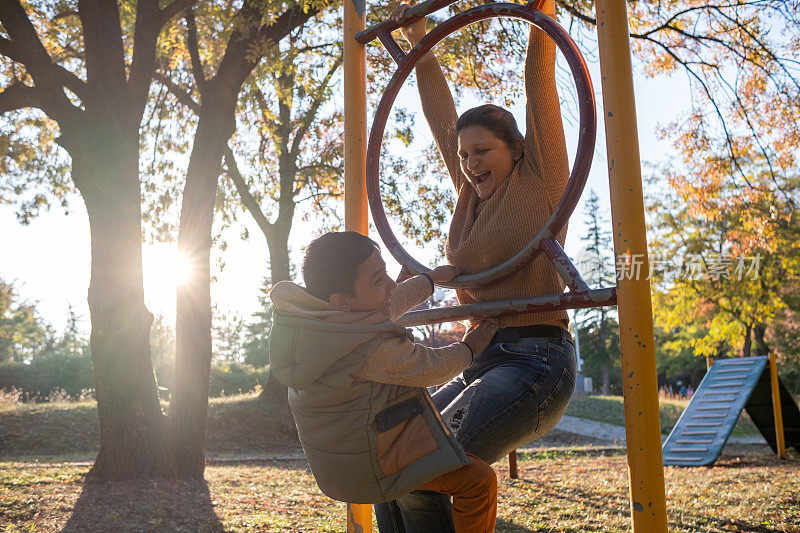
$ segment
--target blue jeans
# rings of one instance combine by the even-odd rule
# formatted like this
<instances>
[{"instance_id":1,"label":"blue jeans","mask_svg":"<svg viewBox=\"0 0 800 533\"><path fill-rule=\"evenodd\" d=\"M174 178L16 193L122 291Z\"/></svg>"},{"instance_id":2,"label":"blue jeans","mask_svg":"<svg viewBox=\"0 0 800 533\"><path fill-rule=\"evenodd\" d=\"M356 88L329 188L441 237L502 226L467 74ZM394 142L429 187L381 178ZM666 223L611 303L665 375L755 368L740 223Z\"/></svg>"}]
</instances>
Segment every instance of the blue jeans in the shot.
<instances>
[{"instance_id":1,"label":"blue jeans","mask_svg":"<svg viewBox=\"0 0 800 533\"><path fill-rule=\"evenodd\" d=\"M457 439L468 452L491 464L503 457L513 450L538 438L554 427L567 407L574 388L576 369L574 346L569 342L553 338L537 337L493 344L476 356L471 366L435 393L432 398ZM439 493L416 491L397 500L374 506L380 533L433 533L454 531L448 497Z\"/></svg>"}]
</instances>

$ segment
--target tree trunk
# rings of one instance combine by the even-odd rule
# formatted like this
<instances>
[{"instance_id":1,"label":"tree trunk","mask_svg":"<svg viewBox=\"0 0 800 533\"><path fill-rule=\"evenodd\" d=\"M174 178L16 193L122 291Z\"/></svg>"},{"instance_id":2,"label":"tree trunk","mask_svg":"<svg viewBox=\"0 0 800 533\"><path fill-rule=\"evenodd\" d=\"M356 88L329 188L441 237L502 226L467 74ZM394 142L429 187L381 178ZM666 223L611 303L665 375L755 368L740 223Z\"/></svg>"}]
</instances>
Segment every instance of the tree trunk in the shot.
<instances>
[{"instance_id":1,"label":"tree trunk","mask_svg":"<svg viewBox=\"0 0 800 533\"><path fill-rule=\"evenodd\" d=\"M604 308L600 308L601 319L599 327L599 339L600 347L603 359L602 372L602 381L603 379L602 391L603 395L610 395L610 386L608 366L610 359L610 355L608 352L608 348L606 340L606 329L607 325L606 320L606 313Z\"/></svg>"},{"instance_id":2,"label":"tree trunk","mask_svg":"<svg viewBox=\"0 0 800 533\"><path fill-rule=\"evenodd\" d=\"M231 36L216 73L211 79L203 80L202 65L194 64L195 72L202 74L195 81L200 89L202 102L198 116L198 126L190 159L184 191L178 240L179 248L194 264L194 278L178 290L176 328L176 353L175 396L171 404L172 439L178 472L181 476L202 477L204 470L208 396L211 354L210 255L213 215L222 160L227 148L227 143L235 129L235 114L238 95L242 85L260 59L261 45L269 40L276 43L292 30L316 14L316 10L292 10L282 13L266 33L261 32L262 2L245 1L236 17L240 22Z\"/></svg>"},{"instance_id":3,"label":"tree trunk","mask_svg":"<svg viewBox=\"0 0 800 533\"><path fill-rule=\"evenodd\" d=\"M265 234L270 252L271 280L272 285L280 281L290 279L289 254L288 249L288 237L291 226L291 220L286 224L282 224L280 219L272 227L274 231L270 234ZM267 377L267 381L259 398L284 406L288 408L288 400L287 387L278 381L270 372Z\"/></svg>"},{"instance_id":4,"label":"tree trunk","mask_svg":"<svg viewBox=\"0 0 800 533\"><path fill-rule=\"evenodd\" d=\"M234 129L234 109L235 99L213 98L214 92L210 91L204 98L216 104L203 106L199 115L198 126L188 168L181 212L178 240L178 248L190 261L192 268L190 279L178 288L176 311L176 352L174 390L170 406L170 416L172 427L172 445L178 473L181 477L202 477L204 472L209 383L212 352L211 334L210 257L213 216L223 151Z\"/></svg>"},{"instance_id":5,"label":"tree trunk","mask_svg":"<svg viewBox=\"0 0 800 533\"><path fill-rule=\"evenodd\" d=\"M267 238L267 242L270 255L271 283L273 285L281 281L290 280L290 262L288 248L288 232L284 232L276 231L276 236L272 238Z\"/></svg>"},{"instance_id":6,"label":"tree trunk","mask_svg":"<svg viewBox=\"0 0 800 533\"><path fill-rule=\"evenodd\" d=\"M751 336L752 326L748 324L746 327L745 335L742 350L742 357L751 357L751 343L752 341Z\"/></svg>"},{"instance_id":7,"label":"tree trunk","mask_svg":"<svg viewBox=\"0 0 800 533\"><path fill-rule=\"evenodd\" d=\"M761 356L767 356L770 350L764 339L766 327L763 323L758 323L754 326L753 331L757 347L756 351L756 355Z\"/></svg>"},{"instance_id":8,"label":"tree trunk","mask_svg":"<svg viewBox=\"0 0 800 533\"><path fill-rule=\"evenodd\" d=\"M166 433L166 422L159 403L150 352L149 337L153 316L145 307L143 290L141 218L137 128L130 128L129 135L114 121L95 121L92 126L100 129L80 138L66 134L60 141L72 155L72 178L81 193L88 212L92 248L91 277L88 298L92 329L90 339L94 372L100 434L100 450L87 479L98 482L173 474Z\"/></svg>"}]
</instances>

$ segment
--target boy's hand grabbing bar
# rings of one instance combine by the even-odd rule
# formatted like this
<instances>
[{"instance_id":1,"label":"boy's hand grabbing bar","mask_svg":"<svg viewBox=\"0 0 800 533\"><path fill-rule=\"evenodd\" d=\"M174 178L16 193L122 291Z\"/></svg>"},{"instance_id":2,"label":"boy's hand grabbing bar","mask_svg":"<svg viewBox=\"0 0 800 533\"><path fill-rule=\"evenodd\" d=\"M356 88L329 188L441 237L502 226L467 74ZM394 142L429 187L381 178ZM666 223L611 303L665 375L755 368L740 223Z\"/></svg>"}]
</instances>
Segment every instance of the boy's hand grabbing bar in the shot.
<instances>
[{"instance_id":1,"label":"boy's hand grabbing bar","mask_svg":"<svg viewBox=\"0 0 800 533\"><path fill-rule=\"evenodd\" d=\"M497 323L489 319L484 319L475 328L470 328L464 336L462 342L468 346L472 352L473 357L478 353L486 349L489 345L492 339L499 327Z\"/></svg>"},{"instance_id":2,"label":"boy's hand grabbing bar","mask_svg":"<svg viewBox=\"0 0 800 533\"><path fill-rule=\"evenodd\" d=\"M431 290L435 289L433 285L444 283L451 280L461 272L460 268L450 265L441 265L426 273L422 273L432 284ZM406 266L404 264L395 282L400 283L414 276L414 272Z\"/></svg>"},{"instance_id":3,"label":"boy's hand grabbing bar","mask_svg":"<svg viewBox=\"0 0 800 533\"><path fill-rule=\"evenodd\" d=\"M422 273L421 275L427 278L431 284L431 292L435 292L435 285L452 280L456 276L461 272L460 268L449 265L441 265L426 273Z\"/></svg>"},{"instance_id":4,"label":"boy's hand grabbing bar","mask_svg":"<svg viewBox=\"0 0 800 533\"><path fill-rule=\"evenodd\" d=\"M431 280L436 284L445 283L451 280L461 272L460 268L450 265L440 265L429 272L428 274Z\"/></svg>"}]
</instances>

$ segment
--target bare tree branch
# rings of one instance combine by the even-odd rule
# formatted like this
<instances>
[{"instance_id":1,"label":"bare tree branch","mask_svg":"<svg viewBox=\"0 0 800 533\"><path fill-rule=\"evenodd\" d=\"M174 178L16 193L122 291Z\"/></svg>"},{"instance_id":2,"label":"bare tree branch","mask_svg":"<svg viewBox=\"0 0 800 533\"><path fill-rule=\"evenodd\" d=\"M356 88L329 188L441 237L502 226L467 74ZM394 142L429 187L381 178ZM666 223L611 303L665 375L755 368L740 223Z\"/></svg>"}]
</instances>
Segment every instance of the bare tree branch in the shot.
<instances>
[{"instance_id":1,"label":"bare tree branch","mask_svg":"<svg viewBox=\"0 0 800 533\"><path fill-rule=\"evenodd\" d=\"M137 15L134 38L134 49L128 85L134 116L139 116L146 105L151 81L155 68L155 59L157 40L162 29L173 18L186 9L192 6L197 0L176 0L159 10L159 0L139 0L137 7Z\"/></svg>"},{"instance_id":2,"label":"bare tree branch","mask_svg":"<svg viewBox=\"0 0 800 533\"><path fill-rule=\"evenodd\" d=\"M53 21L57 21L63 19L71 17L76 17L76 19L79 15L77 11L71 10L63 10L56 14L52 19Z\"/></svg>"},{"instance_id":3,"label":"bare tree branch","mask_svg":"<svg viewBox=\"0 0 800 533\"><path fill-rule=\"evenodd\" d=\"M325 100L325 94L330 83L336 71L342 63L343 57L339 56L330 67L324 79L319 85L313 98L312 103L307 111L300 120L300 125L297 129L290 151L293 159L296 158L299 150L300 143L307 133L320 107Z\"/></svg>"},{"instance_id":4,"label":"bare tree branch","mask_svg":"<svg viewBox=\"0 0 800 533\"><path fill-rule=\"evenodd\" d=\"M712 42L724 48L742 60L752 64L760 69L773 80L772 75L761 65L721 38L710 35L702 35L689 32L673 24L682 16L699 11L715 11L722 17L735 24L738 29L746 33L770 59L776 62L796 87L800 88L800 83L785 67L784 62L799 62L788 58L784 59L778 58L773 51L744 25L726 13L726 10L762 5L766 2L740 2L742 3L708 4L696 6L681 10L673 14L661 24L642 33L630 32L630 38L657 41L652 36L657 33L668 31L674 32L685 37L690 40L703 44L707 41ZM596 19L585 14L575 7L574 3L559 0L559 6L573 17L588 24L597 26Z\"/></svg>"},{"instance_id":5,"label":"bare tree branch","mask_svg":"<svg viewBox=\"0 0 800 533\"><path fill-rule=\"evenodd\" d=\"M0 21L10 37L13 48L18 61L24 65L32 77L37 88L45 94L47 99L48 114L55 119L72 119L77 110L69 101L63 91L61 77L56 66L45 49L19 0L6 0L0 7Z\"/></svg>"},{"instance_id":6,"label":"bare tree branch","mask_svg":"<svg viewBox=\"0 0 800 533\"><path fill-rule=\"evenodd\" d=\"M87 87L86 83L77 76L59 65L53 63L52 66L55 70L55 74L60 82L67 88L78 96L83 101L86 97ZM15 43L7 39L0 37L0 55L3 55L19 63L24 64L24 55L20 54Z\"/></svg>"},{"instance_id":7,"label":"bare tree branch","mask_svg":"<svg viewBox=\"0 0 800 533\"><path fill-rule=\"evenodd\" d=\"M794 84L796 88L800 89L800 84L797 79L793 76L791 74L785 66L783 61L800 64L799 61L786 58L778 58L771 49L767 46L755 35L747 28L741 25L741 30L745 32L751 39L758 44L762 51L768 55L770 59L774 61ZM722 17L726 18L732 22L736 22L721 10L718 11Z\"/></svg>"},{"instance_id":8,"label":"bare tree branch","mask_svg":"<svg viewBox=\"0 0 800 533\"><path fill-rule=\"evenodd\" d=\"M260 55L254 53L253 47L258 43L273 42L278 42L296 28L300 26L319 12L319 8L310 8L300 5L293 5L272 21L259 27L256 31L248 33L244 30L240 30L240 37L233 36L220 63L217 73L212 80L226 79L226 85L240 87L260 59ZM261 7L253 0L246 0L237 15L244 21L261 20Z\"/></svg>"},{"instance_id":9,"label":"bare tree branch","mask_svg":"<svg viewBox=\"0 0 800 533\"><path fill-rule=\"evenodd\" d=\"M0 94L0 114L25 108L42 108L46 105L46 101L41 92L38 88L25 85L21 83L16 83L3 90Z\"/></svg>"},{"instance_id":10,"label":"bare tree branch","mask_svg":"<svg viewBox=\"0 0 800 533\"><path fill-rule=\"evenodd\" d=\"M702 62L689 62L676 55L669 47L658 41L650 38L642 38L661 48L687 71L700 85L707 98L714 108L724 132L726 146L729 152L730 160L734 167L738 170L739 174L749 187L753 188L739 162L733 150L732 137L723 114L711 91L706 82L690 65L699 63L708 66L712 66Z\"/></svg>"},{"instance_id":11,"label":"bare tree branch","mask_svg":"<svg viewBox=\"0 0 800 533\"><path fill-rule=\"evenodd\" d=\"M173 2L162 9L159 14L160 22L159 26L163 26L165 24L172 18L194 5L198 0L174 0Z\"/></svg>"},{"instance_id":12,"label":"bare tree branch","mask_svg":"<svg viewBox=\"0 0 800 533\"><path fill-rule=\"evenodd\" d=\"M128 89L132 114L140 117L146 105L153 72L155 68L155 59L158 36L167 19L161 19L157 0L139 0L137 6L137 13L134 31L133 53L128 81Z\"/></svg>"},{"instance_id":13,"label":"bare tree branch","mask_svg":"<svg viewBox=\"0 0 800 533\"><path fill-rule=\"evenodd\" d=\"M194 13L190 8L186 12L185 18L187 25L187 31L186 42L190 57L192 71L199 91L202 96L205 90L206 80L204 70L205 70L199 52L196 22Z\"/></svg>"},{"instance_id":14,"label":"bare tree branch","mask_svg":"<svg viewBox=\"0 0 800 533\"><path fill-rule=\"evenodd\" d=\"M180 103L198 114L200 110L200 104L194 100L189 89L179 85L166 75L159 72L155 72L154 77L157 81L166 87L172 95L176 97Z\"/></svg>"},{"instance_id":15,"label":"bare tree branch","mask_svg":"<svg viewBox=\"0 0 800 533\"><path fill-rule=\"evenodd\" d=\"M234 184L243 204L251 214L261 230L268 239L271 239L275 231L275 225L270 223L261 208L258 202L250 192L240 172L232 150L229 145L225 147L224 157L228 175Z\"/></svg>"}]
</instances>

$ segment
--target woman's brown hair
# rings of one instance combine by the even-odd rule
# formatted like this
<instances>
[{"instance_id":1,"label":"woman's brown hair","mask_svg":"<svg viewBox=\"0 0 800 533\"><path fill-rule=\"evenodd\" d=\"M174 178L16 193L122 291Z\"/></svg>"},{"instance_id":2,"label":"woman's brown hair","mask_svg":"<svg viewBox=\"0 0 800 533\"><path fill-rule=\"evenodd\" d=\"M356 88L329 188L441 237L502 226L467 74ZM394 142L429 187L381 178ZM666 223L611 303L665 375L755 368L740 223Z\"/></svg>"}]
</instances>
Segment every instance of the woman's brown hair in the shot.
<instances>
[{"instance_id":1,"label":"woman's brown hair","mask_svg":"<svg viewBox=\"0 0 800 533\"><path fill-rule=\"evenodd\" d=\"M481 126L492 132L495 136L502 140L511 148L518 141L524 140L523 136L519 130L515 119L511 112L499 106L492 104L485 104L480 106L470 109L461 114L456 123L456 133L469 126Z\"/></svg>"}]
</instances>

